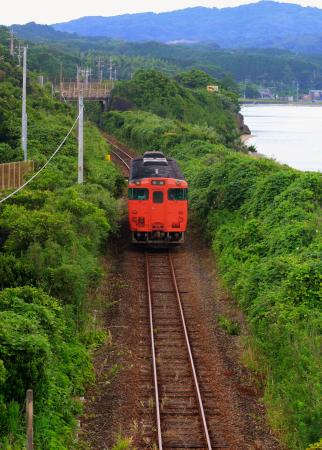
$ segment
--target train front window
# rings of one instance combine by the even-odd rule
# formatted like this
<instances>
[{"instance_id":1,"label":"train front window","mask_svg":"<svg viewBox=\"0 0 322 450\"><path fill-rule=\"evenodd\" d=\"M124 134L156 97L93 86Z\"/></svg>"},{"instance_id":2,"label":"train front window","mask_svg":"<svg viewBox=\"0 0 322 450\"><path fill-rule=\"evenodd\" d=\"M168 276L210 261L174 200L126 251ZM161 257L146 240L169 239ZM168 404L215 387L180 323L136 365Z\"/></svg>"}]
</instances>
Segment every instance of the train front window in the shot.
<instances>
[{"instance_id":1,"label":"train front window","mask_svg":"<svg viewBox=\"0 0 322 450\"><path fill-rule=\"evenodd\" d=\"M173 188L168 190L168 200L187 200L188 196L188 190L184 188Z\"/></svg>"},{"instance_id":2,"label":"train front window","mask_svg":"<svg viewBox=\"0 0 322 450\"><path fill-rule=\"evenodd\" d=\"M163 192L161 191L154 191L153 194L153 202L156 203L163 203Z\"/></svg>"},{"instance_id":3,"label":"train front window","mask_svg":"<svg viewBox=\"0 0 322 450\"><path fill-rule=\"evenodd\" d=\"M128 196L129 200L148 200L149 197L149 193L148 189L144 188L130 188L128 191Z\"/></svg>"}]
</instances>

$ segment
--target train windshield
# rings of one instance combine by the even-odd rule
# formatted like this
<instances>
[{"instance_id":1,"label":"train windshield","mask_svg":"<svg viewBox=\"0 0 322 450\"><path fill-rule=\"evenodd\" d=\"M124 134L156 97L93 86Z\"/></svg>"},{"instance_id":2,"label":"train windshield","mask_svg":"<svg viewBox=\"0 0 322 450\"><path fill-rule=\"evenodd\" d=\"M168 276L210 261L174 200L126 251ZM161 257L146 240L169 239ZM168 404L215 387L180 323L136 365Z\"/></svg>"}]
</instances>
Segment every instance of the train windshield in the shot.
<instances>
[{"instance_id":1,"label":"train windshield","mask_svg":"<svg viewBox=\"0 0 322 450\"><path fill-rule=\"evenodd\" d=\"M184 188L173 188L168 190L168 200L187 200L188 196L188 190Z\"/></svg>"},{"instance_id":2,"label":"train windshield","mask_svg":"<svg viewBox=\"0 0 322 450\"><path fill-rule=\"evenodd\" d=\"M149 193L148 189L144 188L130 188L128 191L128 196L129 200L148 200L149 197Z\"/></svg>"},{"instance_id":3,"label":"train windshield","mask_svg":"<svg viewBox=\"0 0 322 450\"><path fill-rule=\"evenodd\" d=\"M154 191L153 194L153 202L156 203L163 203L163 192L161 191Z\"/></svg>"}]
</instances>

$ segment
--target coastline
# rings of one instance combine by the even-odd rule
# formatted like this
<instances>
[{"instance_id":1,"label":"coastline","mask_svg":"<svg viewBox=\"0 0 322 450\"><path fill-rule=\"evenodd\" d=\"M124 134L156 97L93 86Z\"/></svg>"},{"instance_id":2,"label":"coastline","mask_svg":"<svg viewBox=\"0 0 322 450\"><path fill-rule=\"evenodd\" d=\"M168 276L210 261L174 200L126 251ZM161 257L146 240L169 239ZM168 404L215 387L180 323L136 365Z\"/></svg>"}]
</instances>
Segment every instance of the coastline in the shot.
<instances>
[{"instance_id":1,"label":"coastline","mask_svg":"<svg viewBox=\"0 0 322 450\"><path fill-rule=\"evenodd\" d=\"M253 134L242 134L240 137L242 143L244 144L250 139L256 136L252 135Z\"/></svg>"},{"instance_id":2,"label":"coastline","mask_svg":"<svg viewBox=\"0 0 322 450\"><path fill-rule=\"evenodd\" d=\"M267 102L253 101L255 102L250 101L248 102L240 101L241 108L242 107L246 107L267 106L280 106L299 107L303 106L310 107L314 107L321 108L322 106L322 102L318 103L306 102L276 102L278 101L271 102Z\"/></svg>"}]
</instances>

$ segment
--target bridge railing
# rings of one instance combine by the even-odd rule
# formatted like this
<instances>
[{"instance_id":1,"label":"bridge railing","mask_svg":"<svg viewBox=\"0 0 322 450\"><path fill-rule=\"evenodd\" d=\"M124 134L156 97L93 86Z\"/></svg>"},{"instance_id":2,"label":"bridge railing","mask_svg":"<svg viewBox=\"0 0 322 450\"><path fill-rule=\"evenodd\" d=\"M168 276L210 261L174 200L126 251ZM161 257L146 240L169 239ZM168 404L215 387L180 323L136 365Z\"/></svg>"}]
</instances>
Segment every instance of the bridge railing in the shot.
<instances>
[{"instance_id":1,"label":"bridge railing","mask_svg":"<svg viewBox=\"0 0 322 450\"><path fill-rule=\"evenodd\" d=\"M77 99L79 95L80 91L82 91L84 99L106 99L110 94L113 87L113 81L106 81L104 82L90 82L86 83L68 82L63 82L55 88L55 92L63 98L71 100L72 99Z\"/></svg>"}]
</instances>

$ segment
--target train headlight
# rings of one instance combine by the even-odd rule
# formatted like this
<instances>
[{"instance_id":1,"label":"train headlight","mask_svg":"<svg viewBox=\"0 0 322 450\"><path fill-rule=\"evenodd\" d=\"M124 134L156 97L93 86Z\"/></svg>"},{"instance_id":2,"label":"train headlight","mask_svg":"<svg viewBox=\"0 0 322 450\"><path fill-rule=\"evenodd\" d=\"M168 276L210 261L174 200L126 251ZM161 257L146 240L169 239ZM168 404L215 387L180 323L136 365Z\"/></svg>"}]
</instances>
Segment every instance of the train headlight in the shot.
<instances>
[{"instance_id":1,"label":"train headlight","mask_svg":"<svg viewBox=\"0 0 322 450\"><path fill-rule=\"evenodd\" d=\"M163 180L152 180L151 183L153 185L165 185L165 181Z\"/></svg>"}]
</instances>

